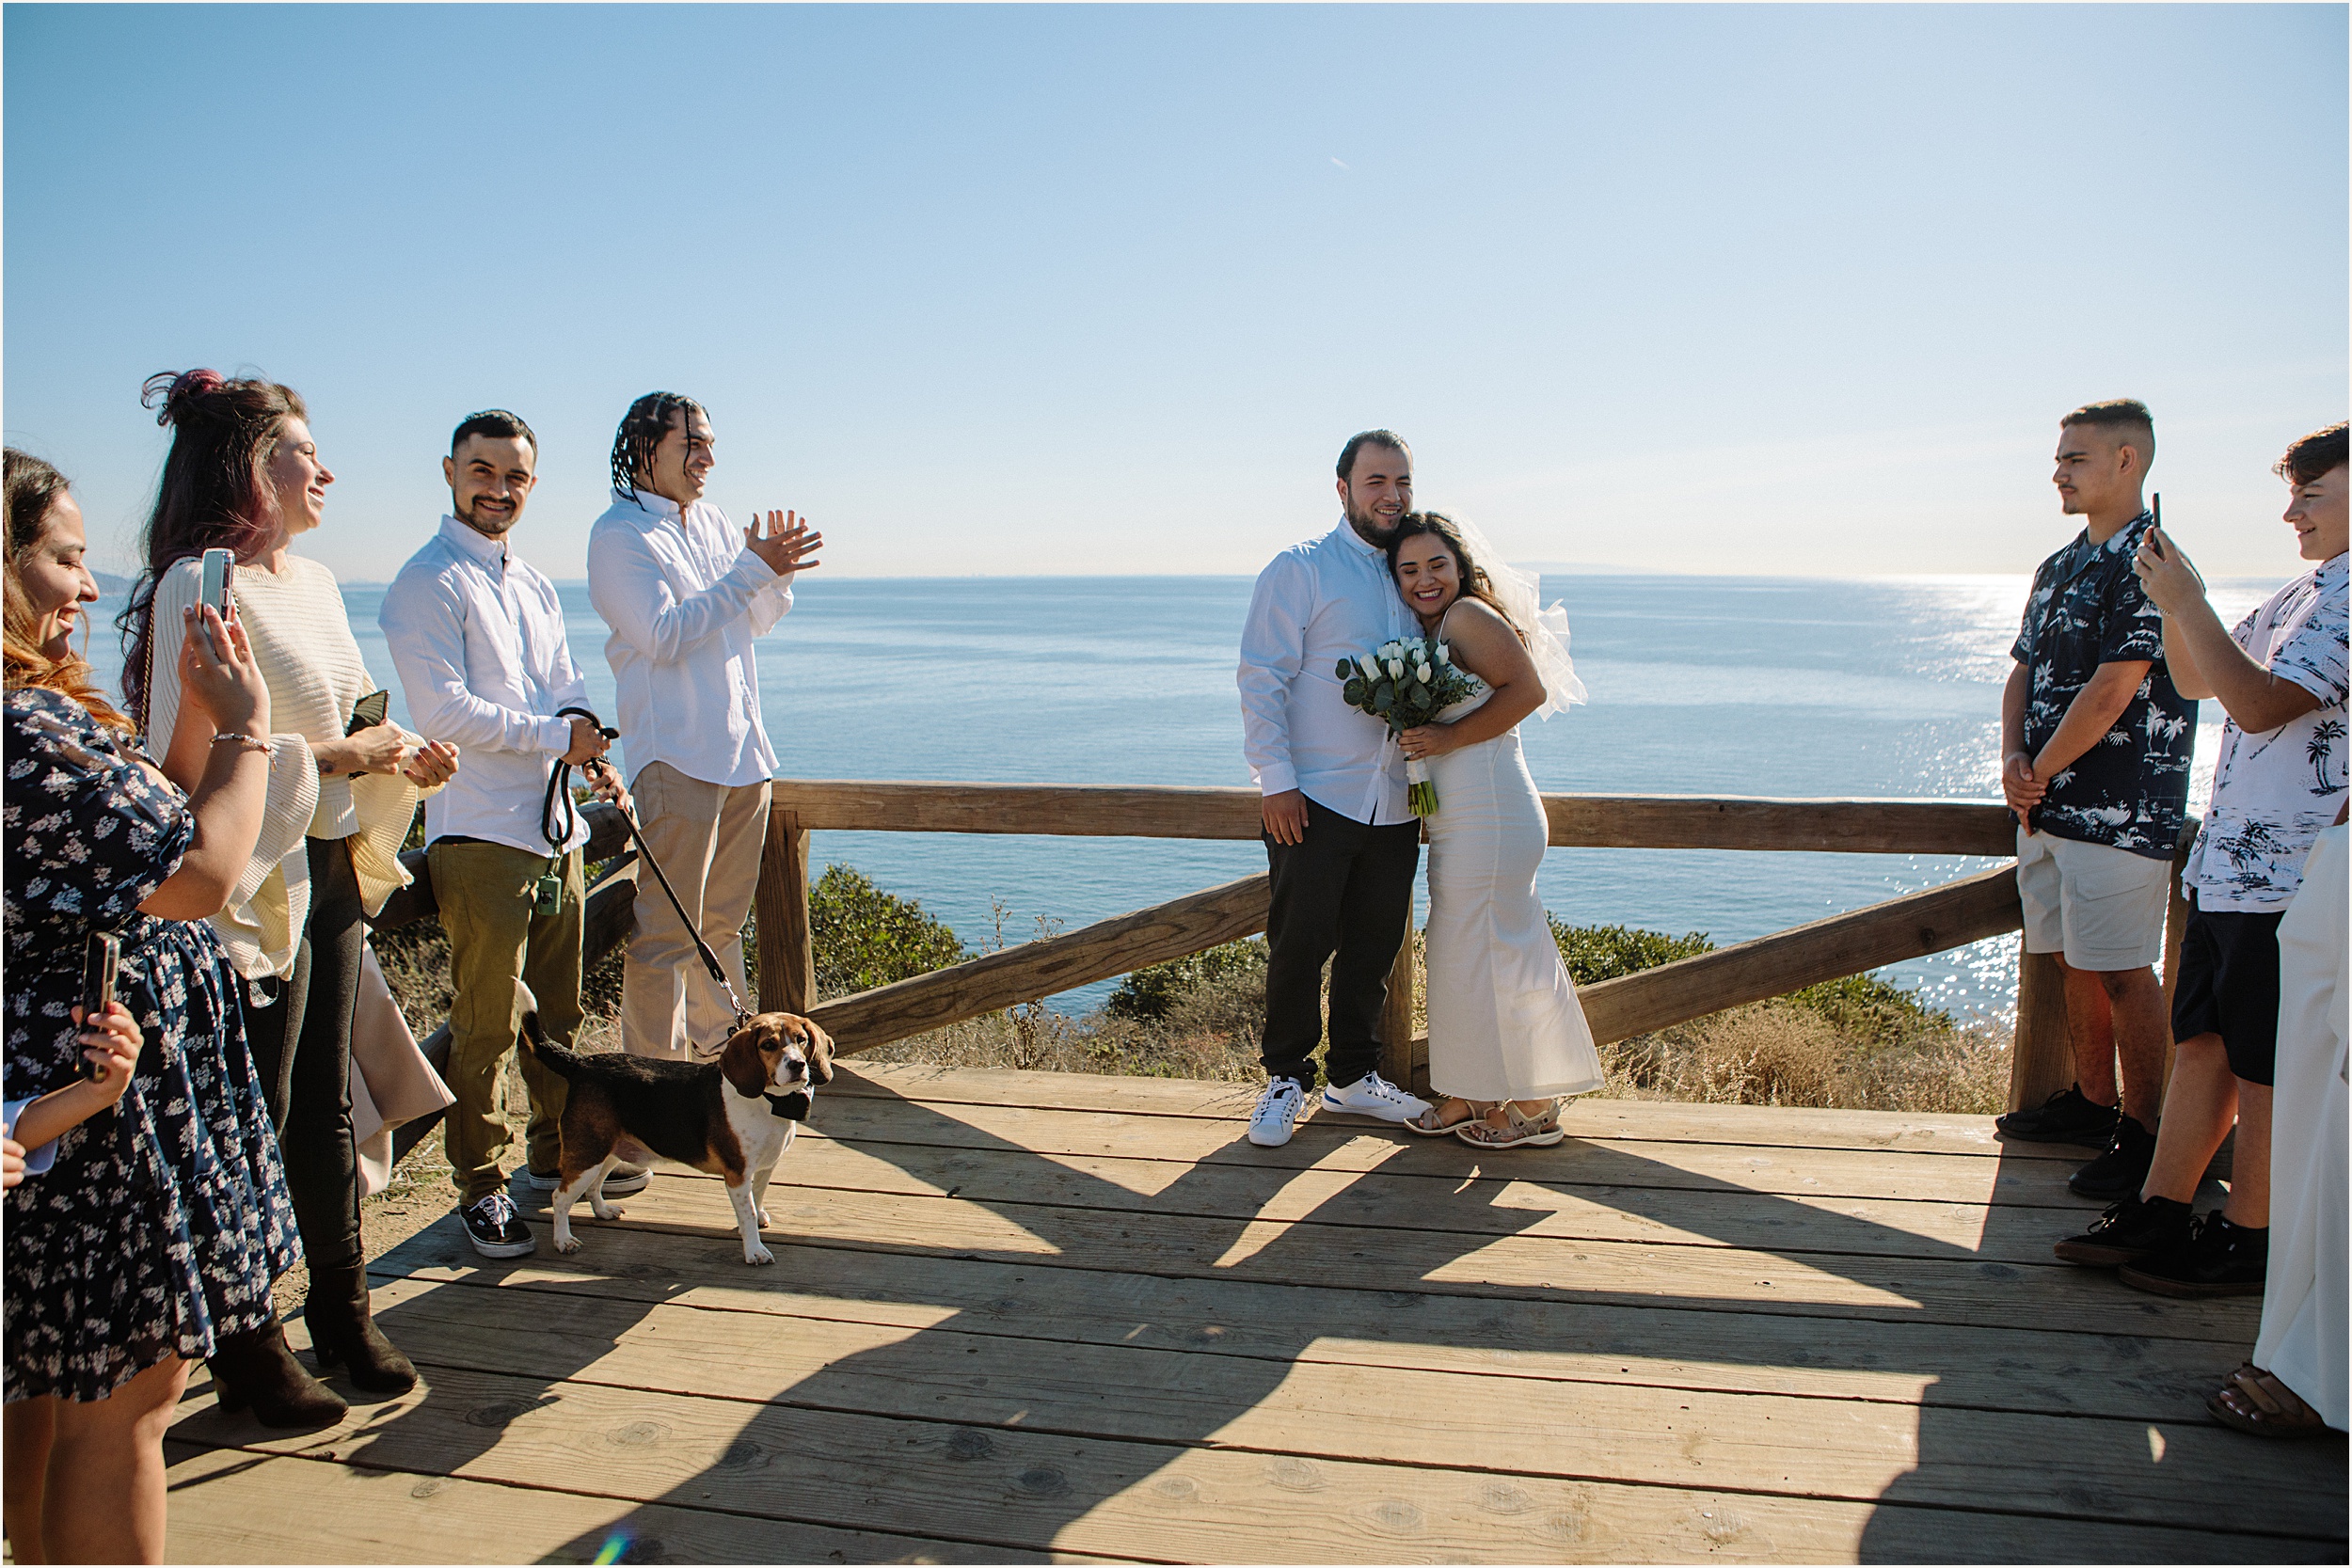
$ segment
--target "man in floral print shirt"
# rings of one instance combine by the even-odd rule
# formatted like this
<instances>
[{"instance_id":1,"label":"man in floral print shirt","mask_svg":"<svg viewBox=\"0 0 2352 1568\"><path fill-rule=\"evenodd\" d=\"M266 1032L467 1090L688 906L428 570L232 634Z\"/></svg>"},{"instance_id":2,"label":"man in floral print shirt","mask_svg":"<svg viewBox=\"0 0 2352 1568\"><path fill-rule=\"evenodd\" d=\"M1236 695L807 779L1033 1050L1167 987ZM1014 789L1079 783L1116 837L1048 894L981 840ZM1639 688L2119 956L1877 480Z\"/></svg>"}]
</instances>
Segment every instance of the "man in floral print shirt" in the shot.
<instances>
[{"instance_id":1,"label":"man in floral print shirt","mask_svg":"<svg viewBox=\"0 0 2352 1568\"><path fill-rule=\"evenodd\" d=\"M2117 1203L2090 1231L2058 1247L2070 1260L2120 1263L2124 1284L2175 1297L2261 1293L2267 1255L2273 1067L2280 1001L2279 924L2301 884L2303 862L2345 799L2347 463L2346 427L2340 423L2296 441L2277 467L2294 488L2285 516L2312 570L2289 583L2228 632L2215 614L2190 562L2160 530L2139 547L2136 572L2163 615L2167 649L2183 688L2219 699L2227 714L2211 803L2182 880L2194 908L2185 935L2171 1022L2177 1048L2157 1148L2143 1187ZM2238 1137L2227 1206L2193 1224L2189 1200L2234 1117Z\"/></svg>"},{"instance_id":2,"label":"man in floral print shirt","mask_svg":"<svg viewBox=\"0 0 2352 1568\"><path fill-rule=\"evenodd\" d=\"M2003 705L2003 795L2019 819L2018 871L2026 952L2055 954L2063 974L2075 1084L2042 1106L1999 1118L2002 1135L2049 1141L2105 1142L2105 1152L2073 1175L2069 1185L2081 1196L2113 1199L2137 1191L2153 1152L2165 1040L2164 995L2153 966L2162 956L2172 858L2185 820L2196 705L2178 693L2166 668L2161 619L2133 571L2134 554L2153 525L2141 497L2155 441L2145 405L2120 399L2079 407L2062 419L2054 476L2064 513L2085 517L2085 531L2039 567L2023 620Z\"/></svg>"}]
</instances>

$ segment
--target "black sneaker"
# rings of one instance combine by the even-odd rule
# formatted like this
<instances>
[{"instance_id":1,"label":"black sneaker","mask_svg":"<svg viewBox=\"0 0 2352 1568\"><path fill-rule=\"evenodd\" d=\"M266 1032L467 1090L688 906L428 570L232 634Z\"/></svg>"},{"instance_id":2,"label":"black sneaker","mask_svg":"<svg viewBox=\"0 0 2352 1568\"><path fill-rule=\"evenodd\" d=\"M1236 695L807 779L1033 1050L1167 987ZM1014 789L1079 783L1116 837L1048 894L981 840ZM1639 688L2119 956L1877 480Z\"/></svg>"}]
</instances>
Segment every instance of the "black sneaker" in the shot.
<instances>
[{"instance_id":1,"label":"black sneaker","mask_svg":"<svg viewBox=\"0 0 2352 1568\"><path fill-rule=\"evenodd\" d=\"M502 1192L490 1195L463 1209L461 1217L469 1239L478 1254L489 1259L505 1259L528 1256L535 1251L536 1242L529 1227L521 1220L511 1199Z\"/></svg>"},{"instance_id":2,"label":"black sneaker","mask_svg":"<svg viewBox=\"0 0 2352 1568\"><path fill-rule=\"evenodd\" d=\"M2192 1233L2193 1211L2189 1204L2162 1198L2142 1199L2136 1193L2108 1207L2084 1232L2055 1243L2053 1251L2060 1260L2082 1265L2110 1267L2136 1263L2186 1244Z\"/></svg>"},{"instance_id":3,"label":"black sneaker","mask_svg":"<svg viewBox=\"0 0 2352 1568\"><path fill-rule=\"evenodd\" d=\"M2083 1197L2111 1201L2137 1194L2144 1185L2156 1146L2156 1135L2129 1116L2119 1116L2114 1134L2103 1153L2073 1174L2068 1182L2070 1190Z\"/></svg>"},{"instance_id":4,"label":"black sneaker","mask_svg":"<svg viewBox=\"0 0 2352 1568\"><path fill-rule=\"evenodd\" d=\"M2178 1297L2201 1297L2263 1294L2266 1272L2268 1229L2234 1226L2217 1209L2196 1222L2192 1237L2184 1244L2122 1268L2118 1276L2122 1282L2143 1291Z\"/></svg>"},{"instance_id":5,"label":"black sneaker","mask_svg":"<svg viewBox=\"0 0 2352 1568\"><path fill-rule=\"evenodd\" d=\"M2090 1102L2080 1091L2077 1084L2051 1095L2042 1105L2009 1113L1995 1117L1995 1132L2000 1138L2022 1141L2073 1143L2101 1148L2112 1140L2118 1122L2118 1108Z\"/></svg>"}]
</instances>

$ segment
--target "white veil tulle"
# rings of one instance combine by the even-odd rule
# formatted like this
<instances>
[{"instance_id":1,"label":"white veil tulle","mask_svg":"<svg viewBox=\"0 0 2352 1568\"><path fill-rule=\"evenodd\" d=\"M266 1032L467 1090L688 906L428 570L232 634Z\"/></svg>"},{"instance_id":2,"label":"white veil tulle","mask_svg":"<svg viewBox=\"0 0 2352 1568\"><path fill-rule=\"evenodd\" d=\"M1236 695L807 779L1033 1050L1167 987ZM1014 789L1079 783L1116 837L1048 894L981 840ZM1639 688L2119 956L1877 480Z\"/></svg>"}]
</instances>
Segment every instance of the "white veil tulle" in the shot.
<instances>
[{"instance_id":1,"label":"white veil tulle","mask_svg":"<svg viewBox=\"0 0 2352 1568\"><path fill-rule=\"evenodd\" d=\"M1571 705L1588 702L1587 690L1576 674L1569 651L1570 627L1563 604L1556 600L1548 608L1539 608L1538 579L1506 563L1492 544L1473 523L1454 513L1445 515L1486 576L1488 588L1514 626L1523 633L1546 692L1546 702L1534 715L1543 720Z\"/></svg>"}]
</instances>

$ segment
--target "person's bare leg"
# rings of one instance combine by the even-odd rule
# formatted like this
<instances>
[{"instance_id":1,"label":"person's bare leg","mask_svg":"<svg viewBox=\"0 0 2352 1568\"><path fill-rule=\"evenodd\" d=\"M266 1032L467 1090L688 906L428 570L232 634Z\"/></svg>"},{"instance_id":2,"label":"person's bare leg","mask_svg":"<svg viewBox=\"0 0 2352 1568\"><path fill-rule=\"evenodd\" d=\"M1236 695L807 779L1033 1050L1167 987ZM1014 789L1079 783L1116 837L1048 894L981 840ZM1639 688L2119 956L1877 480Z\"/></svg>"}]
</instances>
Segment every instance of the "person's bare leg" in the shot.
<instances>
[{"instance_id":1,"label":"person's bare leg","mask_svg":"<svg viewBox=\"0 0 2352 1568\"><path fill-rule=\"evenodd\" d=\"M5 1527L13 1560L21 1564L47 1563L41 1527L43 1492L55 1421L55 1398L42 1396L6 1404L0 1437L6 1448L0 1451L0 1475L4 1475Z\"/></svg>"},{"instance_id":2,"label":"person's bare leg","mask_svg":"<svg viewBox=\"0 0 2352 1568\"><path fill-rule=\"evenodd\" d=\"M2233 1159L2230 1193L2223 1213L2233 1224L2252 1228L2268 1228L2269 1216L2272 1086L2240 1080L2237 1085L2237 1140Z\"/></svg>"},{"instance_id":3,"label":"person's bare leg","mask_svg":"<svg viewBox=\"0 0 2352 1568\"><path fill-rule=\"evenodd\" d=\"M2084 1097L2096 1105L2114 1105L2118 1101L2111 1010L2107 993L2096 973L2071 968L2060 955L2053 954L2063 979L2070 1053L2075 1082Z\"/></svg>"},{"instance_id":4,"label":"person's bare leg","mask_svg":"<svg viewBox=\"0 0 2352 1568\"><path fill-rule=\"evenodd\" d=\"M2208 1032L2178 1044L2172 1074L2166 1095L2156 1146L2141 1196L2192 1202L2204 1172L2241 1110L2238 1080L2230 1069L2221 1036ZM2241 1162L2245 1135L2241 1133Z\"/></svg>"},{"instance_id":5,"label":"person's bare leg","mask_svg":"<svg viewBox=\"0 0 2352 1568\"><path fill-rule=\"evenodd\" d=\"M2121 1082L2121 1110L2147 1128L2156 1128L2161 1107L2165 1048L2169 1028L2161 983L2150 966L2098 974L2109 1001L2112 1037Z\"/></svg>"},{"instance_id":6,"label":"person's bare leg","mask_svg":"<svg viewBox=\"0 0 2352 1568\"><path fill-rule=\"evenodd\" d=\"M162 1443L190 1370L187 1361L173 1356L142 1372L106 1400L85 1403L59 1400L43 1507L44 1543L52 1562L161 1562L165 1547L167 1495Z\"/></svg>"}]
</instances>

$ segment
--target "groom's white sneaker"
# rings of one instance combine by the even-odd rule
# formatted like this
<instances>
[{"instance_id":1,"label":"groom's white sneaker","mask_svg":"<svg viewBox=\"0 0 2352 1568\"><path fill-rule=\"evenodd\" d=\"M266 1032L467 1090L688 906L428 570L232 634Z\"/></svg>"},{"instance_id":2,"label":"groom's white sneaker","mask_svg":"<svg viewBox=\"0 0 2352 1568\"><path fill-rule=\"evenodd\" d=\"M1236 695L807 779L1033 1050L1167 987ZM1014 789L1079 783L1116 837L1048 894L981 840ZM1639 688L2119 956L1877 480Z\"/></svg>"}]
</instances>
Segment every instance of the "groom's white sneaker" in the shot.
<instances>
[{"instance_id":1,"label":"groom's white sneaker","mask_svg":"<svg viewBox=\"0 0 2352 1568\"><path fill-rule=\"evenodd\" d=\"M1368 1117L1392 1122L1406 1122L1431 1109L1428 1102L1392 1085L1375 1071L1344 1087L1327 1085L1322 1094L1322 1105L1327 1111Z\"/></svg>"},{"instance_id":2,"label":"groom's white sneaker","mask_svg":"<svg viewBox=\"0 0 2352 1568\"><path fill-rule=\"evenodd\" d=\"M1304 1086L1289 1077L1276 1077L1271 1079L1257 1101L1248 1130L1248 1140L1260 1147L1279 1147L1290 1141L1305 1097Z\"/></svg>"}]
</instances>

